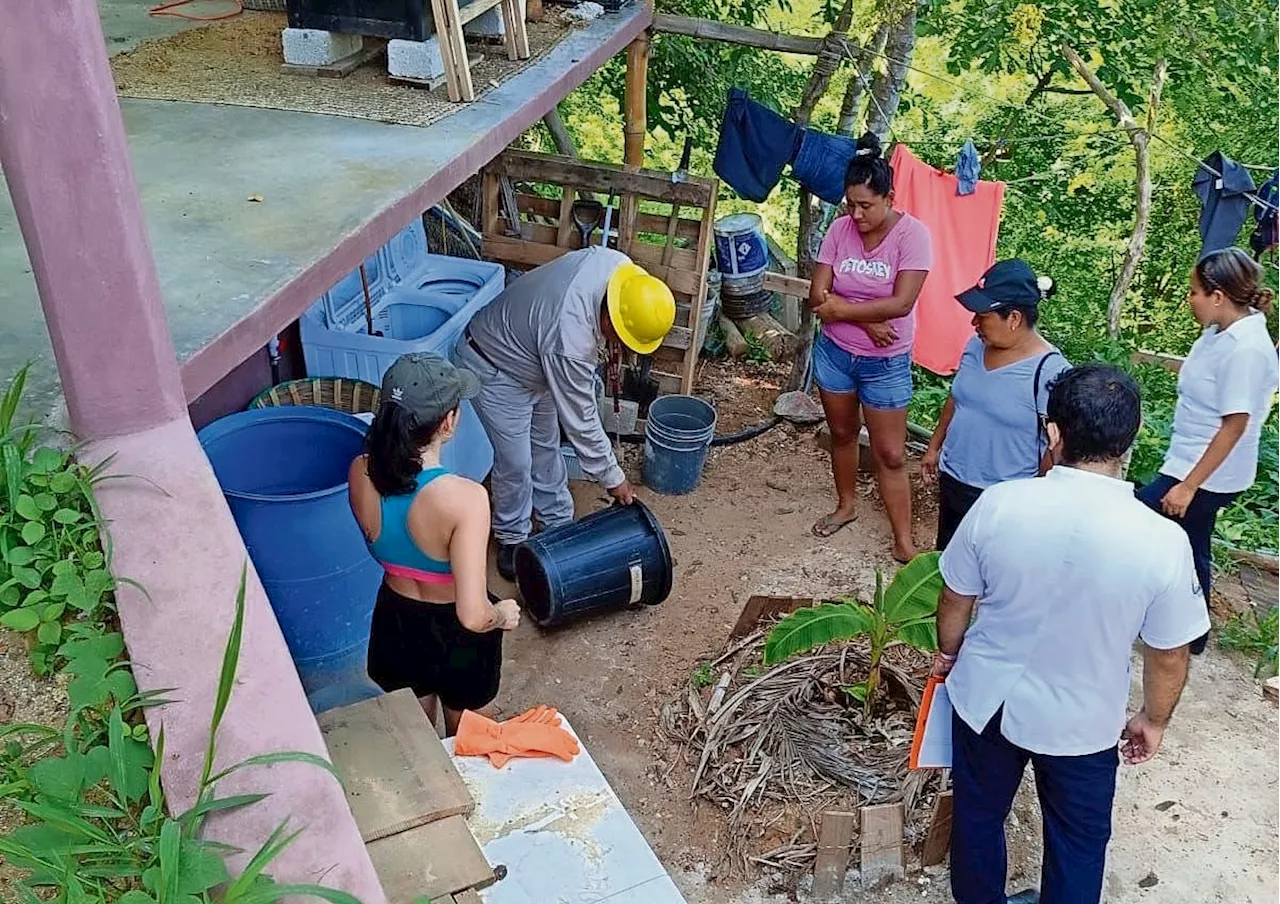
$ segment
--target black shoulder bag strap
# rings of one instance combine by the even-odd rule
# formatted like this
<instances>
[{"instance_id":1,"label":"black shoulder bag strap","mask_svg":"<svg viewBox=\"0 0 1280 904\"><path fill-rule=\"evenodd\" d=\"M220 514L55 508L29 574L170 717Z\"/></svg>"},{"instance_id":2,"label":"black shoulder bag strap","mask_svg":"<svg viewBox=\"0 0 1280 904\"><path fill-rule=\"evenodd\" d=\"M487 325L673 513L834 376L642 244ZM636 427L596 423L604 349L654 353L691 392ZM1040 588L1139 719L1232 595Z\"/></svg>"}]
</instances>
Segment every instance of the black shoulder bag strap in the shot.
<instances>
[{"instance_id":1,"label":"black shoulder bag strap","mask_svg":"<svg viewBox=\"0 0 1280 904\"><path fill-rule=\"evenodd\" d=\"M1043 454L1042 441L1047 448L1048 439L1046 421L1040 414L1038 402L1042 372L1047 360L1055 355L1061 356L1060 352L1055 349L1043 355L1040 359L1035 370L1033 381L1033 412L1036 422L1037 441L1036 446L1037 453L1036 464L1037 474Z\"/></svg>"}]
</instances>

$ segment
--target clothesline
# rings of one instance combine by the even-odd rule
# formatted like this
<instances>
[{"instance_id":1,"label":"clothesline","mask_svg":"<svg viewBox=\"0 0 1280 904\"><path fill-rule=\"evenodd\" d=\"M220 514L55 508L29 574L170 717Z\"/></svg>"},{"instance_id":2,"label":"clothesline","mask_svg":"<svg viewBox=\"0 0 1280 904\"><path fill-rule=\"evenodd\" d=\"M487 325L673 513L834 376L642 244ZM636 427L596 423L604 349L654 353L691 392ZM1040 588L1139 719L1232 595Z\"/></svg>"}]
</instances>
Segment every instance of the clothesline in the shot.
<instances>
[{"instance_id":1,"label":"clothesline","mask_svg":"<svg viewBox=\"0 0 1280 904\"><path fill-rule=\"evenodd\" d=\"M1179 145L1167 139L1153 131L1149 133L1151 137L1165 144L1193 162L1200 168L1220 179L1225 178L1223 174L1188 152ZM1265 200L1255 193L1249 192L1243 192L1242 194L1260 207L1275 212L1280 211L1280 207Z\"/></svg>"}]
</instances>

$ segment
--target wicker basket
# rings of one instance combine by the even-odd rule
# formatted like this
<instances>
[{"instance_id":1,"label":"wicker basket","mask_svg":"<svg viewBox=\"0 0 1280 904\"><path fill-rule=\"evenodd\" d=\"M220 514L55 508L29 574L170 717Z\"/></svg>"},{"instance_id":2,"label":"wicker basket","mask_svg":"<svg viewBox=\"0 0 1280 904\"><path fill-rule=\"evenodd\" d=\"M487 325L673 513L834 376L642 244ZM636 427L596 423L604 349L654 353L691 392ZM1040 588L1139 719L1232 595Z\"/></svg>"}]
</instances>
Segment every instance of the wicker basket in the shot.
<instances>
[{"instance_id":1,"label":"wicker basket","mask_svg":"<svg viewBox=\"0 0 1280 904\"><path fill-rule=\"evenodd\" d=\"M282 406L305 405L324 407L346 412L351 414L376 413L380 400L380 388L368 382L349 378L331 377L318 377L289 381L267 389L251 401L249 409Z\"/></svg>"}]
</instances>

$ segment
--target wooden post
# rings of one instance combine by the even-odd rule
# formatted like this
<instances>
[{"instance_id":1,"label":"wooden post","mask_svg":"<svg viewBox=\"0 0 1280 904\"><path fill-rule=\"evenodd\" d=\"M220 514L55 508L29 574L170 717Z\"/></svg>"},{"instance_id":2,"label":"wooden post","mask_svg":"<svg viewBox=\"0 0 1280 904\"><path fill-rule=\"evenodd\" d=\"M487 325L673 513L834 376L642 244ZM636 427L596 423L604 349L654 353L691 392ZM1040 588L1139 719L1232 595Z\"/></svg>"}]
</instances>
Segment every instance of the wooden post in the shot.
<instances>
[{"instance_id":1,"label":"wooden post","mask_svg":"<svg viewBox=\"0 0 1280 904\"><path fill-rule=\"evenodd\" d=\"M647 100L647 75L650 47L650 34L646 31L637 37L628 47L625 87L624 164L630 168L639 169L643 165L646 130Z\"/></svg>"},{"instance_id":2,"label":"wooden post","mask_svg":"<svg viewBox=\"0 0 1280 904\"><path fill-rule=\"evenodd\" d=\"M953 793L949 790L939 793L935 801L921 859L922 866L930 866L941 864L945 859L950 847L953 805Z\"/></svg>"},{"instance_id":3,"label":"wooden post","mask_svg":"<svg viewBox=\"0 0 1280 904\"><path fill-rule=\"evenodd\" d=\"M820 902L834 897L843 890L853 832L856 824L857 814L850 812L828 811L823 813L814 871L813 897Z\"/></svg>"},{"instance_id":4,"label":"wooden post","mask_svg":"<svg viewBox=\"0 0 1280 904\"><path fill-rule=\"evenodd\" d=\"M904 815L903 805L898 803L864 807L861 811L861 872L864 886L869 888L887 879L901 878L905 872L902 846Z\"/></svg>"}]
</instances>

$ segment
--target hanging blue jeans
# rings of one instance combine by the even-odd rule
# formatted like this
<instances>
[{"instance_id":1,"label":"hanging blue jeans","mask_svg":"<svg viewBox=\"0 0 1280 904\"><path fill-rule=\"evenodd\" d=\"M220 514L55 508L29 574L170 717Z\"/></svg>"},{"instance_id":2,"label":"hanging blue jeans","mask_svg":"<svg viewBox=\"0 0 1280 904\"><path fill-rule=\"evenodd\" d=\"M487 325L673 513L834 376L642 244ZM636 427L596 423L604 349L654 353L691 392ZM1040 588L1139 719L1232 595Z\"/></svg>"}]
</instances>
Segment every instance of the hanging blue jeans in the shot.
<instances>
[{"instance_id":1,"label":"hanging blue jeans","mask_svg":"<svg viewBox=\"0 0 1280 904\"><path fill-rule=\"evenodd\" d=\"M951 890L957 904L1006 904L1007 855L1004 825L1028 762L1033 766L1043 820L1044 848L1040 904L1099 904L1103 882L1106 849L1109 839L1118 760L1117 746L1084 756L1052 756L1036 754L1012 744L1001 733L1002 710L998 711L979 735L957 715L953 716L952 780L954 784L951 859Z\"/></svg>"},{"instance_id":2,"label":"hanging blue jeans","mask_svg":"<svg viewBox=\"0 0 1280 904\"><path fill-rule=\"evenodd\" d=\"M1217 493L1199 489L1195 494L1182 518L1170 518L1182 527L1190 541L1197 578L1207 606L1209 600L1212 575L1212 540L1218 511L1232 503L1239 494L1235 493ZM1167 475L1158 474L1151 483L1137 491L1137 498L1157 513L1164 514L1161 507L1162 498L1180 481ZM1204 651L1208 638L1206 634L1190 643L1191 652L1198 655Z\"/></svg>"},{"instance_id":3,"label":"hanging blue jeans","mask_svg":"<svg viewBox=\"0 0 1280 904\"><path fill-rule=\"evenodd\" d=\"M735 88L730 91L713 166L717 175L743 197L754 202L763 202L781 178L782 170L794 157L800 141L800 127L764 106L751 100L744 89Z\"/></svg>"},{"instance_id":4,"label":"hanging blue jeans","mask_svg":"<svg viewBox=\"0 0 1280 904\"><path fill-rule=\"evenodd\" d=\"M856 143L848 137L827 134L817 130L805 128L792 168L792 176L806 189L831 204L838 204L844 201L846 172L856 149Z\"/></svg>"}]
</instances>

